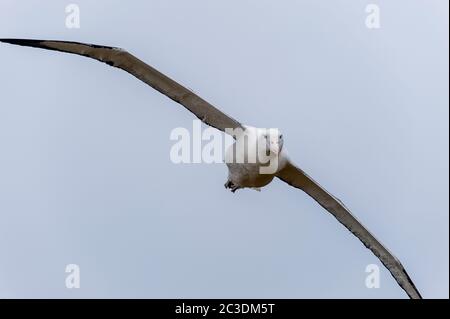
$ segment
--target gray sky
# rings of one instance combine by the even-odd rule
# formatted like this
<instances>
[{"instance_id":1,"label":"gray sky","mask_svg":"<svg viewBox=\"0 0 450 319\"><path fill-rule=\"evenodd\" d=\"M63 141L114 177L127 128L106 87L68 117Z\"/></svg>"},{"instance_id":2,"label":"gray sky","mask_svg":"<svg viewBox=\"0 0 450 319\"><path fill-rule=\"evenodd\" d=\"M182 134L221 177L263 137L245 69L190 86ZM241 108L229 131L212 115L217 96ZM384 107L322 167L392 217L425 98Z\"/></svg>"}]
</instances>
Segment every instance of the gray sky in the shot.
<instances>
[{"instance_id":1,"label":"gray sky","mask_svg":"<svg viewBox=\"0 0 450 319\"><path fill-rule=\"evenodd\" d=\"M0 297L166 297L403 298L407 297L377 258L327 212L298 190L276 180L260 193L245 189L234 194L222 188L227 176L225 164L174 164L169 160L170 132L174 127L192 127L192 114L124 72L82 57L0 44ZM71 40L123 47L188 87L236 119L253 126L281 128L292 159L330 191L343 200L358 218L401 260L424 297L449 298L449 277L448 84L448 1L375 1L381 8L381 29L367 29L365 8L369 1L229 1L185 0L117 1L75 1L81 8L81 29L65 28L65 1L32 1L0 0L0 37L14 37ZM65 265L74 263L81 267L81 289L65 288ZM381 265L381 288L368 290L365 285L367 264Z\"/></svg>"}]
</instances>

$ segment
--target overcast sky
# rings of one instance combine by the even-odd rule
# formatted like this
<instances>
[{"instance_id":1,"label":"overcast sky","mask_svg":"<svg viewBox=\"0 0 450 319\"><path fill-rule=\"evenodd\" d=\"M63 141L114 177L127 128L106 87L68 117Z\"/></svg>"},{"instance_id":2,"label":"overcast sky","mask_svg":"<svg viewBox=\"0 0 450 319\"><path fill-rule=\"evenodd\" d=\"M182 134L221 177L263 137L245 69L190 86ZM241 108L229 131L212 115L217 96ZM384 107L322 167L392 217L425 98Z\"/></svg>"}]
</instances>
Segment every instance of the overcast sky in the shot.
<instances>
[{"instance_id":1,"label":"overcast sky","mask_svg":"<svg viewBox=\"0 0 450 319\"><path fill-rule=\"evenodd\" d=\"M34 297L243 298L406 298L405 293L373 254L331 216L305 194L277 180L259 192L245 189L234 194L224 189L227 171L224 164L174 164L169 160L170 133L176 126L191 129L193 117L188 111L126 73L83 57L1 44L0 57L0 297ZM0 0L0 37L73 40L122 47L188 87L241 122L255 126L281 128L292 159L338 198L400 259L424 297L449 298L449 184L448 1L372 1L380 6L381 29L368 29L365 24L367 1L169 0L133 1L76 1L80 9L80 29L68 29L65 25L67 1L32 1ZM81 275L80 289L66 289L66 264L79 264ZM365 287L366 265L380 265L381 274L379 290Z\"/></svg>"}]
</instances>

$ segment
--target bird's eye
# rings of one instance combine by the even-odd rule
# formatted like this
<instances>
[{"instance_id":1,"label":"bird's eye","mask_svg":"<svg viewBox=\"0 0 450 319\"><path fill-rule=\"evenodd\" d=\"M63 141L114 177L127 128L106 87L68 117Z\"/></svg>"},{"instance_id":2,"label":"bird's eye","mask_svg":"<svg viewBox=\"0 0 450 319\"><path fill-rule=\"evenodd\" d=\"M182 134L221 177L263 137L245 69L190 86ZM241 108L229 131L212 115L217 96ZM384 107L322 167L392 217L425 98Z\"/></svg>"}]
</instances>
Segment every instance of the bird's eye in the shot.
<instances>
[{"instance_id":1,"label":"bird's eye","mask_svg":"<svg viewBox=\"0 0 450 319\"><path fill-rule=\"evenodd\" d=\"M279 134L279 139L282 139L283 137L282 133L280 136Z\"/></svg>"}]
</instances>

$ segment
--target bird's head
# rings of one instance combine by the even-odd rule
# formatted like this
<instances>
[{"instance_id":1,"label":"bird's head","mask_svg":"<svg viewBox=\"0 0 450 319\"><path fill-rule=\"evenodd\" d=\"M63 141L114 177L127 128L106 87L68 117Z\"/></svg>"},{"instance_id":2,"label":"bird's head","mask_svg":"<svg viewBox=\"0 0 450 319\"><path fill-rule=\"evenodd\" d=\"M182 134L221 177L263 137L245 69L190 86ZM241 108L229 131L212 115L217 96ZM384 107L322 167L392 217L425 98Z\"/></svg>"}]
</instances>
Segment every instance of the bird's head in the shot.
<instances>
[{"instance_id":1,"label":"bird's head","mask_svg":"<svg viewBox=\"0 0 450 319\"><path fill-rule=\"evenodd\" d=\"M270 153L274 155L278 155L281 153L283 146L283 136L281 132L277 129L270 128L272 129L266 129L262 136L264 138L266 145L266 150L270 152Z\"/></svg>"}]
</instances>

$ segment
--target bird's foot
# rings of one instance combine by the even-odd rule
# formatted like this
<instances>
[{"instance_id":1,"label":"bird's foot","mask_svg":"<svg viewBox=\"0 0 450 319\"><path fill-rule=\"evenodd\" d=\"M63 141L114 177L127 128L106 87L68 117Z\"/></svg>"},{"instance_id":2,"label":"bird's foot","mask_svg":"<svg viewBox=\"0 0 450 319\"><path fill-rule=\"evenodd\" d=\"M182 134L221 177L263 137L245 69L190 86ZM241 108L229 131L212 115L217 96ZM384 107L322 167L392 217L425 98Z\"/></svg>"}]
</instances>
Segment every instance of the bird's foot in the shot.
<instances>
[{"instance_id":1,"label":"bird's foot","mask_svg":"<svg viewBox=\"0 0 450 319\"><path fill-rule=\"evenodd\" d=\"M230 189L232 193L235 193L235 191L242 187L240 187L234 184L232 181L228 180L224 185L225 188Z\"/></svg>"}]
</instances>

